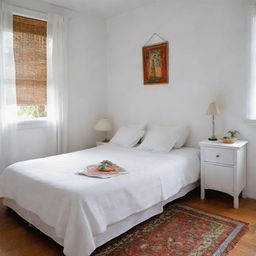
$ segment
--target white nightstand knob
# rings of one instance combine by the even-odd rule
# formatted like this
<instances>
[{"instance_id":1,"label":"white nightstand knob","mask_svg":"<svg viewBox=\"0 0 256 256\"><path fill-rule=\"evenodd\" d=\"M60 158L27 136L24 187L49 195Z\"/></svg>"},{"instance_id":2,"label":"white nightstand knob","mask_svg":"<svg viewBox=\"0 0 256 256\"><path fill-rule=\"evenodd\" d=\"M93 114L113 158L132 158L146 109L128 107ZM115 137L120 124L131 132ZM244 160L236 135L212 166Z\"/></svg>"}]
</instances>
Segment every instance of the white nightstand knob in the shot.
<instances>
[{"instance_id":1,"label":"white nightstand knob","mask_svg":"<svg viewBox=\"0 0 256 256\"><path fill-rule=\"evenodd\" d=\"M217 158L221 157L219 156L221 155L216 155Z\"/></svg>"}]
</instances>

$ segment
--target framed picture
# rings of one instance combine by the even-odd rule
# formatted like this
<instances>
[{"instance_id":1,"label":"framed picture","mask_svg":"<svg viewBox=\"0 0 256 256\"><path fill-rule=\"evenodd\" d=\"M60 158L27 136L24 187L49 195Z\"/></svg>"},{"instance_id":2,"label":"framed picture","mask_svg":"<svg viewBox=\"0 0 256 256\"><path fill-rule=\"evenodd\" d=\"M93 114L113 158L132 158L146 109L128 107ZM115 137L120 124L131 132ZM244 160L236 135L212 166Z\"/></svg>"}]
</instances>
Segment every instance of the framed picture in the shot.
<instances>
[{"instance_id":1,"label":"framed picture","mask_svg":"<svg viewBox=\"0 0 256 256\"><path fill-rule=\"evenodd\" d=\"M168 59L169 57L168 42L163 42L165 43L162 43L146 46L143 47L143 63L144 79L144 83L145 85L152 84L160 84L167 83L169 82L168 75Z\"/></svg>"}]
</instances>

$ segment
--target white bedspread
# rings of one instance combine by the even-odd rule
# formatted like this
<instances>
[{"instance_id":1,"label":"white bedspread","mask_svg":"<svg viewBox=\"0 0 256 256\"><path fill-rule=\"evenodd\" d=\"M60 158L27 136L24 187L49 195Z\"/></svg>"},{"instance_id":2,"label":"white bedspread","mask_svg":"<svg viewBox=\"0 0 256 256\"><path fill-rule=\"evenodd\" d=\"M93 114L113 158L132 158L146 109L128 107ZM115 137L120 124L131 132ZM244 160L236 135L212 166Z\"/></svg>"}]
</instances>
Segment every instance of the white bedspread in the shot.
<instances>
[{"instance_id":1,"label":"white bedspread","mask_svg":"<svg viewBox=\"0 0 256 256\"><path fill-rule=\"evenodd\" d=\"M191 148L183 148L163 154L144 151L135 148L130 149L114 145L108 144L102 146L86 150L40 159L21 162L9 166L0 177L0 196L14 200L22 207L35 213L46 223L56 229L56 236L64 239L64 253L68 256L87 256L95 249L94 236L101 234L106 230L107 226L122 220L131 215L146 209L172 196L185 186L199 179L199 161L198 150ZM109 160L126 169L129 174L107 179L99 179L74 174L88 165L97 163L103 160Z\"/></svg>"}]
</instances>

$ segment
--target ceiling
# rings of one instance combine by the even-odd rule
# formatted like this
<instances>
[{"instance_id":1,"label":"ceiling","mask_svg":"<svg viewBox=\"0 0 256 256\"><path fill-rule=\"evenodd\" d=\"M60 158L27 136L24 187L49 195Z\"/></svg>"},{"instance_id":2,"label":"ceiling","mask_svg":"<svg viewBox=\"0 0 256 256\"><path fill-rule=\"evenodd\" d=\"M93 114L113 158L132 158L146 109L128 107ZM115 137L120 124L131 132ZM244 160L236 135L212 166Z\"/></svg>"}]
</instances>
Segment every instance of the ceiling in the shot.
<instances>
[{"instance_id":1,"label":"ceiling","mask_svg":"<svg viewBox=\"0 0 256 256\"><path fill-rule=\"evenodd\" d=\"M158 0L43 0L43 1L74 10L88 13L106 18L110 18L110 17L118 15L127 11L131 10L154 2Z\"/></svg>"}]
</instances>

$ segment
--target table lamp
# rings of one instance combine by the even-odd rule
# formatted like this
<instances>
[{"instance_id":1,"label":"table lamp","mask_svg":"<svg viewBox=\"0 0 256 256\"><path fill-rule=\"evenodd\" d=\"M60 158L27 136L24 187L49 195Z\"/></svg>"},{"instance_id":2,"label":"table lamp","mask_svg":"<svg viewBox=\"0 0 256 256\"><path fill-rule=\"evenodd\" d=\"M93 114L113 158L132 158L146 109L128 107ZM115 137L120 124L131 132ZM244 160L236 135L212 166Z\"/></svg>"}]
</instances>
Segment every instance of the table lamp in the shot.
<instances>
[{"instance_id":1,"label":"table lamp","mask_svg":"<svg viewBox=\"0 0 256 256\"><path fill-rule=\"evenodd\" d=\"M212 116L212 136L207 140L213 141L217 141L217 139L215 135L215 115L221 114L220 113L218 106L215 102L213 102L209 104L206 114Z\"/></svg>"},{"instance_id":2,"label":"table lamp","mask_svg":"<svg viewBox=\"0 0 256 256\"><path fill-rule=\"evenodd\" d=\"M111 130L112 129L111 122L106 118L102 118L104 119L101 119L97 122L95 126L95 130L105 132L105 140L104 138L103 142L108 142L109 140L107 138L107 132Z\"/></svg>"}]
</instances>

